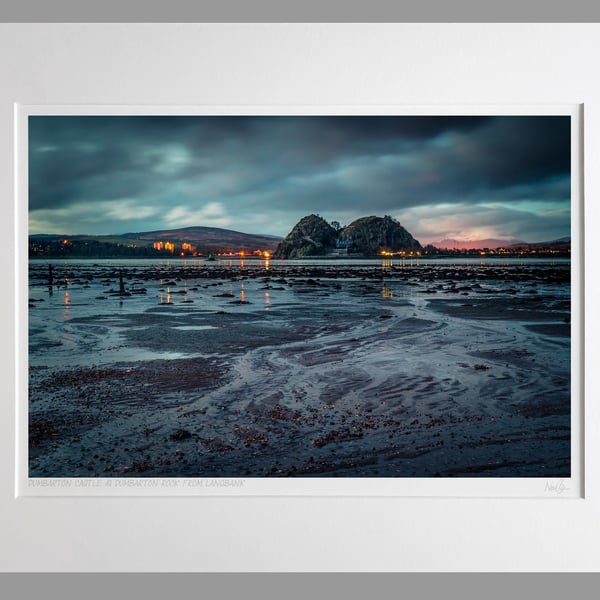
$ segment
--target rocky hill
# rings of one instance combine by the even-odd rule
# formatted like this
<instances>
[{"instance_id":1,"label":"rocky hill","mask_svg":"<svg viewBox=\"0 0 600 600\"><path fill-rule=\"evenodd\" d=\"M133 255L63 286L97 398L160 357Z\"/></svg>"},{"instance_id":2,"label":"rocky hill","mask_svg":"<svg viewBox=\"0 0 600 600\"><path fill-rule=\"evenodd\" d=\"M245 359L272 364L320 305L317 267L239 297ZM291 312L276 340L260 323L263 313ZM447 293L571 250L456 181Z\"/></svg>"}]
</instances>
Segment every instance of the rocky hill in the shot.
<instances>
[{"instance_id":1,"label":"rocky hill","mask_svg":"<svg viewBox=\"0 0 600 600\"><path fill-rule=\"evenodd\" d=\"M303 218L296 224L292 230L278 246L274 254L275 257L298 258L303 257L324 255L336 248L338 232L321 217L314 214L312 214Z\"/></svg>"},{"instance_id":2,"label":"rocky hill","mask_svg":"<svg viewBox=\"0 0 600 600\"><path fill-rule=\"evenodd\" d=\"M356 253L364 255L375 255L384 250L392 252L405 251L418 251L422 250L421 244L397 221L389 216L380 217L374 216L358 218L340 231L338 241L347 247L349 253Z\"/></svg>"},{"instance_id":3,"label":"rocky hill","mask_svg":"<svg viewBox=\"0 0 600 600\"><path fill-rule=\"evenodd\" d=\"M297 258L311 256L321 256L330 254L337 249L354 255L370 256L380 254L383 250L392 252L405 251L418 251L422 250L420 243L397 221L389 216L382 217L372 216L359 218L343 228L339 229L334 228L321 217L313 214L305 217L299 221L285 239L280 243L275 252L275 257Z\"/></svg>"}]
</instances>

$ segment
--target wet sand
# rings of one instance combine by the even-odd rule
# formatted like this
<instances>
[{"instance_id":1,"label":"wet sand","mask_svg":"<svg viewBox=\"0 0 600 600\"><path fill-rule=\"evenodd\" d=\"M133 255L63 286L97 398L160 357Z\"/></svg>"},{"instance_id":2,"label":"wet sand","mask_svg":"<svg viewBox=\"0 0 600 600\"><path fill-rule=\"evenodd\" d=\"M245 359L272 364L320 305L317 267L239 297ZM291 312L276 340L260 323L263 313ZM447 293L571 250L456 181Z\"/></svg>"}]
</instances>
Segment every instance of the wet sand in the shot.
<instances>
[{"instance_id":1,"label":"wet sand","mask_svg":"<svg viewBox=\"0 0 600 600\"><path fill-rule=\"evenodd\" d=\"M570 475L570 318L569 265L452 266L444 265L290 265L257 263L170 268L155 265L123 267L128 296L119 295L118 268L85 263L70 267L50 297L44 281L44 265L32 265L30 276L30 476L39 477L215 477L315 476L358 477L565 477Z\"/></svg>"}]
</instances>

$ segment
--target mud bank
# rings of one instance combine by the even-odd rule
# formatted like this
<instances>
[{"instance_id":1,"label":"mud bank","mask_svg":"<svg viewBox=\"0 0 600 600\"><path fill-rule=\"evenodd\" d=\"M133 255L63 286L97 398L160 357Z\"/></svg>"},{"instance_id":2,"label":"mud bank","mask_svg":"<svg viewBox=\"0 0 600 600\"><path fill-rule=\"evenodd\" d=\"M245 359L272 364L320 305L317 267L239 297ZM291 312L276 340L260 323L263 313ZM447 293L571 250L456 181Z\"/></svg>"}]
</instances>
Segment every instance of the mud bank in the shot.
<instances>
[{"instance_id":1,"label":"mud bank","mask_svg":"<svg viewBox=\"0 0 600 600\"><path fill-rule=\"evenodd\" d=\"M168 271L156 266L137 267L126 273L128 290L145 290L127 297L112 296L117 268L85 266L70 268L68 280L49 295L35 269L30 288L30 475L38 477L110 476L211 477L331 476L336 477L564 477L570 475L570 409L569 266L455 267L305 266L216 269Z\"/></svg>"}]
</instances>

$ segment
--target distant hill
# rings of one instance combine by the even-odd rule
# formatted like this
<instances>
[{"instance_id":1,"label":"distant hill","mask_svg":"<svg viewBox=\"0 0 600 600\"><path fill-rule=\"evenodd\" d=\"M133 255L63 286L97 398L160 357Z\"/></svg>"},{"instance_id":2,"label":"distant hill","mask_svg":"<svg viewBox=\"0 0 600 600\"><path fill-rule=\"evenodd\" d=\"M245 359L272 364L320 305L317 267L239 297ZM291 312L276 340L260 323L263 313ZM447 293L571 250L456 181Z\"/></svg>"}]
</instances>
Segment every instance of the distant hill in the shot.
<instances>
[{"instance_id":1,"label":"distant hill","mask_svg":"<svg viewBox=\"0 0 600 600\"><path fill-rule=\"evenodd\" d=\"M344 228L335 228L318 215L313 214L302 218L280 244L275 252L276 257L280 256L290 258L310 256L319 256L337 253L352 254L364 256L372 256L384 251L396 252L403 251L418 251L422 250L420 243L397 221L389 216L382 217L372 216L357 219Z\"/></svg>"},{"instance_id":2,"label":"distant hill","mask_svg":"<svg viewBox=\"0 0 600 600\"><path fill-rule=\"evenodd\" d=\"M561 250L566 249L570 249L571 245L571 238L572 237L568 236L549 241L530 243L522 242L513 244L508 248L513 249L525 248L528 249L539 249L543 248L552 249L557 249Z\"/></svg>"},{"instance_id":3,"label":"distant hill","mask_svg":"<svg viewBox=\"0 0 600 600\"><path fill-rule=\"evenodd\" d=\"M431 242L431 245L439 249L481 249L485 248L494 249L501 247L510 247L516 245L527 244L524 241L516 239L499 239L491 238L476 240L459 240L450 238L446 238L436 242Z\"/></svg>"},{"instance_id":4,"label":"distant hill","mask_svg":"<svg viewBox=\"0 0 600 600\"><path fill-rule=\"evenodd\" d=\"M230 250L234 251L247 250L252 251L257 249L270 251L274 251L282 238L277 236L253 234L248 234L232 230L213 227L195 226L175 229L123 234L123 237L138 240L144 240L152 242L163 241L168 241L176 243L189 243L195 246L209 248L213 251L224 250Z\"/></svg>"},{"instance_id":5,"label":"distant hill","mask_svg":"<svg viewBox=\"0 0 600 600\"><path fill-rule=\"evenodd\" d=\"M170 256L173 252L198 253L204 254L246 251L250 253L257 251L274 252L282 238L277 236L249 234L222 228L197 226L191 227L114 235L80 235L34 234L29 236L29 257L73 257ZM164 246L161 250L154 247L154 242L163 242ZM166 242L171 242L175 246L167 249ZM184 248L182 244L190 244L192 249Z\"/></svg>"}]
</instances>

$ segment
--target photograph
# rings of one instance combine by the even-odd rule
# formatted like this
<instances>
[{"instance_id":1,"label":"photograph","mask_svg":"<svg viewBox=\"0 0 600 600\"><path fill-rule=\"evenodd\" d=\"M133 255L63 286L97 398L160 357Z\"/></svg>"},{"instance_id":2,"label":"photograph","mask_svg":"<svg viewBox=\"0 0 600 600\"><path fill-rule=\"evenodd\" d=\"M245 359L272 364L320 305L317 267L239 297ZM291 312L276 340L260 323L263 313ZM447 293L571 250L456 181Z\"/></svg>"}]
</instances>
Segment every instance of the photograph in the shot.
<instances>
[{"instance_id":1,"label":"photograph","mask_svg":"<svg viewBox=\"0 0 600 600\"><path fill-rule=\"evenodd\" d=\"M26 421L28 478L570 478L576 467L572 450L573 379L571 235L578 225L573 219L573 119L571 114L480 114L28 114L27 119L27 183L28 329Z\"/></svg>"}]
</instances>

